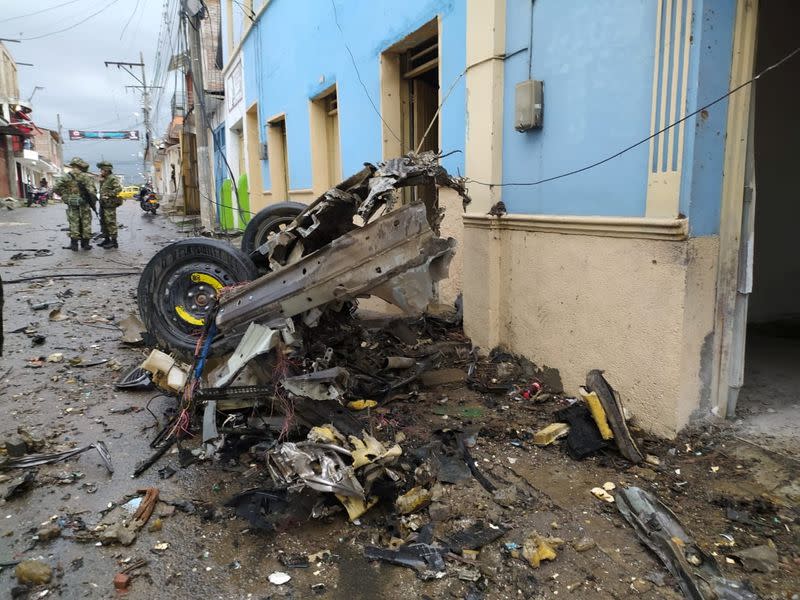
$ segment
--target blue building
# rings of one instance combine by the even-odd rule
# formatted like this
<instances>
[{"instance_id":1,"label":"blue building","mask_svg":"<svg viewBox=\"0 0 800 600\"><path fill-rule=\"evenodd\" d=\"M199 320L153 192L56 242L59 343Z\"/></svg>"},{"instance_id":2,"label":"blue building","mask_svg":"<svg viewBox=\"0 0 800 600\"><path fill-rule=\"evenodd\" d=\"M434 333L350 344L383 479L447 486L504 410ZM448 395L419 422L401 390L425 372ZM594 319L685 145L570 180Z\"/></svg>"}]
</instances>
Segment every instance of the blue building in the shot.
<instances>
[{"instance_id":1,"label":"blue building","mask_svg":"<svg viewBox=\"0 0 800 600\"><path fill-rule=\"evenodd\" d=\"M798 25L798 9L791 1L719 0L320 0L225 1L222 5L226 91L225 152L237 175L247 174L252 209L287 200L307 202L363 165L419 149L441 149L445 167L467 177L473 202L463 214L458 199L442 190L438 199L449 211L443 228L461 244L442 298L463 292L466 331L482 349L500 345L560 370L567 391L575 391L589 368L604 368L641 427L671 436L695 417L732 415L743 383L748 321L768 322L798 313L800 259L789 259L774 240L788 234L786 214L800 210L788 200L788 168L783 169L798 119L785 104L800 58L791 58L759 80L767 108L754 101L756 85L726 94L793 50L792 26ZM756 175L769 201L756 213L753 188ZM500 217L486 213L501 200L507 212ZM772 141L759 147L760 134Z\"/></svg>"}]
</instances>

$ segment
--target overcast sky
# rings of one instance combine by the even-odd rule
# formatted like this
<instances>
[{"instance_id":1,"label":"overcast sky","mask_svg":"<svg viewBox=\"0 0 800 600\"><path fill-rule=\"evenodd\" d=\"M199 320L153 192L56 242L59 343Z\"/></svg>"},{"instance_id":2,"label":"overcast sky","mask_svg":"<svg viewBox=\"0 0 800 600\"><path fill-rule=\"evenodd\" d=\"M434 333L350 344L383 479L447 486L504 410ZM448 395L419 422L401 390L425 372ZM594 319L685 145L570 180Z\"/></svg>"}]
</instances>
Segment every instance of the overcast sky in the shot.
<instances>
[{"instance_id":1,"label":"overcast sky","mask_svg":"<svg viewBox=\"0 0 800 600\"><path fill-rule=\"evenodd\" d=\"M20 43L4 42L16 61L30 63L35 66L19 66L20 97L28 99L37 85L46 89L36 91L32 101L33 109L31 116L38 126L57 129L57 113L61 116L64 137L69 129L98 130L122 130L137 129L144 141L141 91L126 89L125 85L138 85L128 73L113 66L106 68L103 61L139 62L139 52L143 51L148 84L153 84L159 35L165 7L165 0L0 0L0 38L21 39ZM126 175L129 181L139 181L143 142L104 140L87 141L65 142L64 161L79 155L93 166L99 159L106 158L115 164L115 171ZM173 89L173 76L164 77L165 89L160 111L161 121L153 132L156 138L162 135ZM155 105L159 90L155 90L151 104ZM167 0L172 9L176 4L175 0Z\"/></svg>"}]
</instances>

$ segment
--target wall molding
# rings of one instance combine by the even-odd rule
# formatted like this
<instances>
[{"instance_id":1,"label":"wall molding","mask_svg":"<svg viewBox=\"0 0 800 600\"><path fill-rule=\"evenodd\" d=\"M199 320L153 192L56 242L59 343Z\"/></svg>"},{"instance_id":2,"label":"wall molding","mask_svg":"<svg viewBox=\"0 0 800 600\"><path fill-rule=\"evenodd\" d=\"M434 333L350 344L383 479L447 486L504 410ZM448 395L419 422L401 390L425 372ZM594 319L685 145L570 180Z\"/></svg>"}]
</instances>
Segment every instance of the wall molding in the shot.
<instances>
[{"instance_id":1,"label":"wall molding","mask_svg":"<svg viewBox=\"0 0 800 600\"><path fill-rule=\"evenodd\" d=\"M685 116L688 93L688 77L690 62L692 28L694 21L693 0L658 0L656 19L650 132L656 137L650 138L648 164L648 183L645 214L649 217L672 217L679 214L679 206L686 122L682 122L658 135L654 134Z\"/></svg>"},{"instance_id":2,"label":"wall molding","mask_svg":"<svg viewBox=\"0 0 800 600\"><path fill-rule=\"evenodd\" d=\"M463 215L464 228L478 229L552 233L571 235L583 235L603 237L634 238L673 241L682 241L688 239L688 220L684 218L612 217L588 216L507 214L500 217L483 214L468 213Z\"/></svg>"}]
</instances>

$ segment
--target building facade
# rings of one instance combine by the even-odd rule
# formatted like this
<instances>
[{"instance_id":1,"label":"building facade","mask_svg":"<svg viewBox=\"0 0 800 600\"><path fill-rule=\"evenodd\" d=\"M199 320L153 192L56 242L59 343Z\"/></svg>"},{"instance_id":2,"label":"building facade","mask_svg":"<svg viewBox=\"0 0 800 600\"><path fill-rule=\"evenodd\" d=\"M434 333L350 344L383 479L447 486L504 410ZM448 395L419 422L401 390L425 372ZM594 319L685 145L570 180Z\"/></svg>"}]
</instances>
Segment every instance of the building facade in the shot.
<instances>
[{"instance_id":1,"label":"building facade","mask_svg":"<svg viewBox=\"0 0 800 600\"><path fill-rule=\"evenodd\" d=\"M309 3L270 1L223 2L226 95L225 152L235 176L247 174L252 208L287 200L306 202L362 165L418 149L441 149L447 169L465 175L473 201L463 214L456 199L440 191L448 215L445 230L460 242L444 299L463 291L466 333L484 350L500 345L560 371L566 390L575 392L590 368L603 368L640 426L669 437L694 419L733 414L743 379L748 322L776 320L796 313L799 260L787 259L778 241L792 235L779 215L798 210L787 176L788 139L797 128L797 117L786 104L799 59L788 60L757 83L767 108L754 101L757 86L746 84L731 95L726 94L790 52L798 8L788 0L769 3L752 0L598 0L563 3L556 0L386 0ZM755 180L761 181L769 200L755 204ZM504 211L489 210L502 200Z\"/></svg>"},{"instance_id":2,"label":"building facade","mask_svg":"<svg viewBox=\"0 0 800 600\"><path fill-rule=\"evenodd\" d=\"M22 166L26 160L35 159L30 142L34 130L29 117L31 110L29 103L23 101L20 97L16 62L4 44L0 41L0 197L10 197L23 198L25 194L25 179Z\"/></svg>"}]
</instances>

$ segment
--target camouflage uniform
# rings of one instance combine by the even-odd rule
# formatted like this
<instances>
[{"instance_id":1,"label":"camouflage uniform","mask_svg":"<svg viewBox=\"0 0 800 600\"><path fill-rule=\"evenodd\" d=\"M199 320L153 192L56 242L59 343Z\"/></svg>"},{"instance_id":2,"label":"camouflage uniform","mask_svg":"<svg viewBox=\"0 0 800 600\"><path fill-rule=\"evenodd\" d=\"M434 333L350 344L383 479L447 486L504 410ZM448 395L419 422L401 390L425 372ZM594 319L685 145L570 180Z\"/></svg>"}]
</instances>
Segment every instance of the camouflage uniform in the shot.
<instances>
[{"instance_id":1,"label":"camouflage uniform","mask_svg":"<svg viewBox=\"0 0 800 600\"><path fill-rule=\"evenodd\" d=\"M91 208L81 195L80 183L84 186L90 195L94 195L95 190L94 182L87 172L89 167L88 163L79 158L73 158L68 165L79 171L69 173L58 178L53 187L54 193L59 194L67 208L67 216L71 246L67 247L77 251L79 239L84 250L90 248L89 241L91 237Z\"/></svg>"},{"instance_id":2,"label":"camouflage uniform","mask_svg":"<svg viewBox=\"0 0 800 600\"><path fill-rule=\"evenodd\" d=\"M122 204L122 200L118 196L122 190L122 188L117 177L111 173L112 165L105 161L97 162L97 167L101 169L100 188L100 206L102 213L101 225L103 228L104 240L101 246L105 248L114 247L118 247L117 240L118 227L117 226L116 209Z\"/></svg>"}]
</instances>

